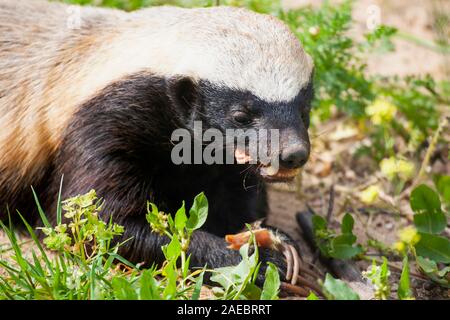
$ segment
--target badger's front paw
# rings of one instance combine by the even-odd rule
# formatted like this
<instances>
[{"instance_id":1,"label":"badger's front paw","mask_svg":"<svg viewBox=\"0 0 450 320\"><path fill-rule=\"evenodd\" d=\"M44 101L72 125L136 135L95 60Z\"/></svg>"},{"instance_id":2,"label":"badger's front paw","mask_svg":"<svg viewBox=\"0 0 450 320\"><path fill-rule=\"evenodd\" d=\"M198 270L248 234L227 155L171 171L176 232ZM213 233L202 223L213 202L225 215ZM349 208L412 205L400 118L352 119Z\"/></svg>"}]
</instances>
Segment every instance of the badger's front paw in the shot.
<instances>
[{"instance_id":1,"label":"badger's front paw","mask_svg":"<svg viewBox=\"0 0 450 320\"><path fill-rule=\"evenodd\" d=\"M259 252L260 260L262 263L260 272L263 278L268 261L277 266L282 280L288 281L292 284L296 284L298 279L298 275L301 269L301 264L302 262L294 241L284 233L274 228L259 223L252 225L252 231L246 231L238 234L226 236L226 240L229 244L229 248L238 250L243 245L249 242L252 233L254 234L256 243L259 248Z\"/></svg>"}]
</instances>

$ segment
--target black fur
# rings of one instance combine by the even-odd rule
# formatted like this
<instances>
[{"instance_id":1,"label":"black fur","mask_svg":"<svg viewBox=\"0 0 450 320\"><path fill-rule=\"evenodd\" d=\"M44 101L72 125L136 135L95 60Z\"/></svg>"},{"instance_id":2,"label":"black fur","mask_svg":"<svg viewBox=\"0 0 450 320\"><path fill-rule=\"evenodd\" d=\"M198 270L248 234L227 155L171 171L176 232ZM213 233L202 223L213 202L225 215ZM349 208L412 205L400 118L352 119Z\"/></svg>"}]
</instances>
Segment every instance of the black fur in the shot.
<instances>
[{"instance_id":1,"label":"black fur","mask_svg":"<svg viewBox=\"0 0 450 320\"><path fill-rule=\"evenodd\" d=\"M293 102L268 105L247 92L232 92L213 86L207 82L194 83L190 78L165 79L142 73L112 84L95 97L83 105L75 115L66 131L51 168L50 180L43 183L49 187L39 192L40 199L45 199L45 208L55 222L56 196L58 192L61 175L64 175L63 198L85 193L93 189L104 199L103 218L108 219L111 215L114 221L125 227L124 239L132 238L119 253L133 262L157 263L162 261L161 245L167 240L152 232L145 218L147 200L156 203L160 210L173 213L181 206L183 199L190 207L190 201L201 191L205 192L210 204L208 219L202 230L194 233L190 247L192 267L217 267L237 264L240 260L239 252L227 249L223 235L240 231L246 223L250 223L266 214L267 204L265 188L255 170L242 165L173 165L170 156L172 145L170 138L173 130L177 128L190 128L194 120L202 120L205 125L223 130L241 126L233 122L231 115L233 108L244 107L255 116L250 125L254 127L281 128L294 125L301 139L307 140L307 124L300 121L302 114L309 113L307 92L301 92ZM286 269L281 253L263 251L262 257L277 264L282 269Z\"/></svg>"},{"instance_id":2,"label":"black fur","mask_svg":"<svg viewBox=\"0 0 450 320\"><path fill-rule=\"evenodd\" d=\"M125 227L124 238L134 237L124 247L121 254L134 262L160 262L162 257L160 248L164 240L151 231L145 217L147 200L155 202L162 211L174 213L185 199L188 206L198 192L204 191L210 203L209 216L203 231L195 233L191 243L192 265L199 266L208 265L212 267L227 265L239 261L239 253L226 249L223 235L241 230L245 222L251 222L258 217L258 198L266 198L264 189L251 188L246 191L241 177L242 166L198 165L173 165L170 156L172 145L170 139L173 129L186 126L186 112L178 109L176 104L171 103L173 98L172 87L166 80L145 75L136 75L113 85L83 106L70 124L55 161L56 167L53 175L52 188L46 193L52 198L47 202L49 211L56 206L54 201L60 177L64 174L63 198L84 193L94 188L105 201L103 212L105 220L112 214L114 221ZM247 182L256 186L256 177L251 176ZM180 98L178 102L193 103ZM180 89L186 90L185 83Z\"/></svg>"}]
</instances>

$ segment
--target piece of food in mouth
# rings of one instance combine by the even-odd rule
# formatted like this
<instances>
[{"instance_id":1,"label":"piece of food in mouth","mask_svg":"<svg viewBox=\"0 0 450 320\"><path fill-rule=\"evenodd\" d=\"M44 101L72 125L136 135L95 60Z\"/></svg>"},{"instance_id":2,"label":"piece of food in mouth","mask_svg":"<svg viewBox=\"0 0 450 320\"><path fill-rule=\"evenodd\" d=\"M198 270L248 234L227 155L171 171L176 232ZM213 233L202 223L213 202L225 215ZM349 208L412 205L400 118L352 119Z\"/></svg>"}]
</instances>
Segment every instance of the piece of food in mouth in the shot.
<instances>
[{"instance_id":1,"label":"piece of food in mouth","mask_svg":"<svg viewBox=\"0 0 450 320\"><path fill-rule=\"evenodd\" d=\"M283 168L279 168L275 166L269 165L261 165L260 168L262 176L269 178L284 180L290 180L300 173L300 168L291 169ZM237 148L234 153L237 164L242 164L251 163L253 159L250 155L247 154L245 150L242 150Z\"/></svg>"},{"instance_id":2,"label":"piece of food in mouth","mask_svg":"<svg viewBox=\"0 0 450 320\"><path fill-rule=\"evenodd\" d=\"M267 167L261 167L261 174L264 176L277 178L284 179L289 179L294 177L299 174L300 170L300 168L293 169L277 168L272 167L274 166L269 166Z\"/></svg>"}]
</instances>

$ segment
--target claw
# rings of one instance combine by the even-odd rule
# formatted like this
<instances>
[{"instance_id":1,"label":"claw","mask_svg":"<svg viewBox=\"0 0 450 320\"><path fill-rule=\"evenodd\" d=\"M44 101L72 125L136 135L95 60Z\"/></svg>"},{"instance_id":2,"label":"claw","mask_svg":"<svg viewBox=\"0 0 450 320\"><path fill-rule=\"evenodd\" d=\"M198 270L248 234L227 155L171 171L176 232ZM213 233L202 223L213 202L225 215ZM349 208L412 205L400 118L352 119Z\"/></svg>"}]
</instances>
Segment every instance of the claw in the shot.
<instances>
[{"instance_id":1,"label":"claw","mask_svg":"<svg viewBox=\"0 0 450 320\"><path fill-rule=\"evenodd\" d=\"M280 250L283 254L286 260L287 267L286 276L286 280L290 282L292 285L296 285L299 278L299 273L304 269L301 265L301 258L295 248L291 245L285 243L276 235L267 229L261 228L262 229L252 230L258 247ZM242 245L248 243L251 236L251 232L247 231L233 235L226 235L225 240L229 244L228 248L236 250L240 249Z\"/></svg>"},{"instance_id":2,"label":"claw","mask_svg":"<svg viewBox=\"0 0 450 320\"><path fill-rule=\"evenodd\" d=\"M288 245L288 247L290 250L292 254L293 260L293 276L291 282L291 284L295 285L297 281L297 279L300 269L300 259L298 254L296 250L292 245Z\"/></svg>"},{"instance_id":3,"label":"claw","mask_svg":"<svg viewBox=\"0 0 450 320\"><path fill-rule=\"evenodd\" d=\"M309 295L309 291L302 287L292 285L289 283L285 282L281 282L280 285L280 289L281 291L291 295L296 295L302 297L306 297Z\"/></svg>"},{"instance_id":4,"label":"claw","mask_svg":"<svg viewBox=\"0 0 450 320\"><path fill-rule=\"evenodd\" d=\"M287 268L286 279L287 281L291 280L293 273L293 259L292 252L289 247L289 245L283 244L282 245L282 252L286 259Z\"/></svg>"},{"instance_id":5,"label":"claw","mask_svg":"<svg viewBox=\"0 0 450 320\"><path fill-rule=\"evenodd\" d=\"M295 248L291 245L285 244L284 243L281 245L282 251L286 259L287 267L286 280L291 280L291 285L295 285L297 281L298 275L301 269L300 258Z\"/></svg>"},{"instance_id":6,"label":"claw","mask_svg":"<svg viewBox=\"0 0 450 320\"><path fill-rule=\"evenodd\" d=\"M297 281L299 286L302 286L311 289L317 293L319 295L323 297L325 297L325 296L321 288L315 281L311 281L305 278L300 275L298 275L298 277Z\"/></svg>"}]
</instances>

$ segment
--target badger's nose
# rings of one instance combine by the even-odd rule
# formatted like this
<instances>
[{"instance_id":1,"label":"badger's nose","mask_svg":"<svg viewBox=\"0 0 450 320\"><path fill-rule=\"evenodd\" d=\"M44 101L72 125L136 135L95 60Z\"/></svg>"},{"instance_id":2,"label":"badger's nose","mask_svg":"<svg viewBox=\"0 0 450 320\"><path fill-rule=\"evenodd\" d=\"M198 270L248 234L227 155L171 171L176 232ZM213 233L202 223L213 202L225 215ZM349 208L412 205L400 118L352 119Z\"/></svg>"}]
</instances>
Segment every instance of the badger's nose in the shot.
<instances>
[{"instance_id":1,"label":"badger's nose","mask_svg":"<svg viewBox=\"0 0 450 320\"><path fill-rule=\"evenodd\" d=\"M295 145L287 147L281 152L280 161L281 166L285 168L291 169L295 169L303 166L307 161L309 157L309 148L302 144L298 144L300 145Z\"/></svg>"}]
</instances>

